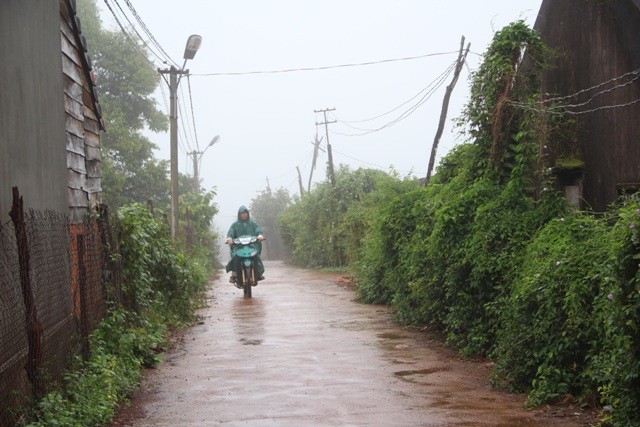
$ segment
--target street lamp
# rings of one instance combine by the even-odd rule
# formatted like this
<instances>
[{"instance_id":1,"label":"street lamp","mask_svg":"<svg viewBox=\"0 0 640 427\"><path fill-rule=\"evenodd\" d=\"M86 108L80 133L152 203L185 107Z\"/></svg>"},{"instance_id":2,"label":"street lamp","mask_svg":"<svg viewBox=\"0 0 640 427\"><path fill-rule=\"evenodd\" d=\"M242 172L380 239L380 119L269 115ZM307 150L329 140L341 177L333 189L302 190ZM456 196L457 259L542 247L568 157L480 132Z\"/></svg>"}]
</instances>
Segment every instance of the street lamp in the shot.
<instances>
[{"instance_id":1,"label":"street lamp","mask_svg":"<svg viewBox=\"0 0 640 427\"><path fill-rule=\"evenodd\" d=\"M195 186L194 184L194 189L199 193L199 182L198 165L203 155L207 150L208 148L212 146L220 140L220 136L216 135L205 148L202 152L198 151L192 151L187 154L194 156L193 157L194 180Z\"/></svg>"},{"instance_id":2,"label":"street lamp","mask_svg":"<svg viewBox=\"0 0 640 427\"><path fill-rule=\"evenodd\" d=\"M198 35L191 35L188 39L183 56L184 62L182 68L179 70L172 66L168 69L158 69L159 74L169 74L170 106L170 161L171 169L170 173L171 181L171 237L174 242L176 240L178 225L178 198L179 194L178 187L178 134L177 111L177 91L179 82L178 75L188 74L189 70L184 70L187 60L193 59L201 44L202 37Z\"/></svg>"}]
</instances>

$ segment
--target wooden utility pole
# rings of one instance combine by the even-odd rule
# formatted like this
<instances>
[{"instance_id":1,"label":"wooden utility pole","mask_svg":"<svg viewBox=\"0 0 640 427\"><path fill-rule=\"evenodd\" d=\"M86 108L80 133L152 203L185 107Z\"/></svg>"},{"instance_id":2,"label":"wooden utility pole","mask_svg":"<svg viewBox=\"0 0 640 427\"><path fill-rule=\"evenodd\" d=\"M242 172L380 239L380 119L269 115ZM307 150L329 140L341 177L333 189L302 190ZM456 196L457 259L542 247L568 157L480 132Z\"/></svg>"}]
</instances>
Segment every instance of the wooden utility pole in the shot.
<instances>
[{"instance_id":1,"label":"wooden utility pole","mask_svg":"<svg viewBox=\"0 0 640 427\"><path fill-rule=\"evenodd\" d=\"M427 173L424 186L426 186L430 180L435 160L438 145L444 129L449 103L452 91L456 84L463 65L465 61L470 48L470 42L467 46L463 53L465 37L462 35L460 46L459 54L452 81L447 87L443 101L439 124L437 130L432 147Z\"/></svg>"},{"instance_id":2,"label":"wooden utility pole","mask_svg":"<svg viewBox=\"0 0 640 427\"><path fill-rule=\"evenodd\" d=\"M310 192L310 188L314 169L315 169L318 152L319 148L321 151L320 144L322 140L322 136L319 140L316 132L315 140L316 141L311 143L314 144L314 150L312 164L310 173L309 178L307 191Z\"/></svg>"},{"instance_id":3,"label":"wooden utility pole","mask_svg":"<svg viewBox=\"0 0 640 427\"><path fill-rule=\"evenodd\" d=\"M304 194L304 189L300 170L298 166L296 166L296 167L298 174L298 178L300 194L301 198Z\"/></svg>"},{"instance_id":4,"label":"wooden utility pole","mask_svg":"<svg viewBox=\"0 0 640 427\"><path fill-rule=\"evenodd\" d=\"M325 125L325 133L327 140L328 165L328 171L330 180L332 187L335 187L336 183L334 167L331 147L329 139L328 128L328 124L332 123L336 123L336 120L330 121L327 120L327 111L335 111L335 107L330 109L314 110L315 113L323 113L324 117L324 122L320 123L316 122L316 125Z\"/></svg>"}]
</instances>

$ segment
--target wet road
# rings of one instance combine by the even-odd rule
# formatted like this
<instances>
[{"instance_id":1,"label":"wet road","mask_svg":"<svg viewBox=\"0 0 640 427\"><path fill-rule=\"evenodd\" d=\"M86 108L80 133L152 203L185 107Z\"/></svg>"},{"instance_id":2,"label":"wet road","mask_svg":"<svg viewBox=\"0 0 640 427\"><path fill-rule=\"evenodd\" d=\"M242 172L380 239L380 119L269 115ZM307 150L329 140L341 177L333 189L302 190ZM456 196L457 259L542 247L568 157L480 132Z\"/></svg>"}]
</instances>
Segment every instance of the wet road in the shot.
<instances>
[{"instance_id":1,"label":"wet road","mask_svg":"<svg viewBox=\"0 0 640 427\"><path fill-rule=\"evenodd\" d=\"M241 291L226 282L227 277L223 276L213 284L208 307L200 312L203 321L188 330L160 367L148 372L142 388L133 399L132 407L123 411L114 425L149 426L224 425L277 426L412 425L432 426L459 425L487 426L538 425L580 425L569 418L522 410L522 397L491 390L485 377L487 370L483 363L461 360L451 351L415 332L405 331L394 323L387 308L355 303L353 288L338 285L338 275L293 268L277 262L268 262L265 281L255 288L253 299L244 299Z\"/></svg>"}]
</instances>

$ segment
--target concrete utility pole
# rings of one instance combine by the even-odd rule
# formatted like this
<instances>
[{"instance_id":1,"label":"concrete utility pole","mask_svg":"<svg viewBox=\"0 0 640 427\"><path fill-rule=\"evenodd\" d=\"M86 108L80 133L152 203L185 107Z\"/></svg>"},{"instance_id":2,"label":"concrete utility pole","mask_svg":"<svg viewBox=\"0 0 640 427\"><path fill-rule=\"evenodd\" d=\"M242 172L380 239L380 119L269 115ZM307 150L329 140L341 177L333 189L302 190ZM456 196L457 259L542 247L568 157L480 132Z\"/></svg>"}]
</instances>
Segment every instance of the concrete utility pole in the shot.
<instances>
[{"instance_id":1,"label":"concrete utility pole","mask_svg":"<svg viewBox=\"0 0 640 427\"><path fill-rule=\"evenodd\" d=\"M210 142L206 148L202 151L196 151L196 150L186 153L192 157L194 173L194 188L196 193L200 193L199 180L199 169L198 165L202 157L207 150L216 143L220 140L220 136L216 135Z\"/></svg>"},{"instance_id":2,"label":"concrete utility pole","mask_svg":"<svg viewBox=\"0 0 640 427\"><path fill-rule=\"evenodd\" d=\"M185 70L184 67L188 59L193 59L201 43L201 36L195 34L190 36L187 42L183 56L184 63L180 70L172 66L168 69L157 69L158 73L163 74L169 74L170 106L170 156L171 202L171 235L172 241L176 241L178 226L178 199L179 195L178 184L178 140L177 107L177 91L179 83L179 76L189 74L189 70Z\"/></svg>"},{"instance_id":3,"label":"concrete utility pole","mask_svg":"<svg viewBox=\"0 0 640 427\"><path fill-rule=\"evenodd\" d=\"M196 193L199 193L199 181L198 162L199 158L197 157L202 154L203 154L203 152L197 151L193 151L186 153L191 156L192 156L194 176L194 189Z\"/></svg>"},{"instance_id":4,"label":"concrete utility pole","mask_svg":"<svg viewBox=\"0 0 640 427\"><path fill-rule=\"evenodd\" d=\"M178 75L188 74L190 70L178 70L172 65L170 69L158 69L159 74L169 74L170 106L170 169L171 191L171 238L175 242L178 226L178 198L179 194L178 189L178 134L177 111L177 90L179 82Z\"/></svg>"},{"instance_id":5,"label":"concrete utility pole","mask_svg":"<svg viewBox=\"0 0 640 427\"><path fill-rule=\"evenodd\" d=\"M448 106L452 91L455 86L464 63L470 48L470 42L467 46L463 54L463 52L465 37L462 35L459 53L453 79L446 89L441 112L439 123L432 147L428 167L428 169L424 185L426 186L430 180L435 160L438 144L443 132L447 114Z\"/></svg>"},{"instance_id":6,"label":"concrete utility pole","mask_svg":"<svg viewBox=\"0 0 640 427\"><path fill-rule=\"evenodd\" d=\"M330 180L332 187L335 187L336 183L334 167L331 147L329 139L328 128L328 124L336 123L336 120L330 121L327 120L327 111L335 111L335 107L330 109L314 110L315 113L323 113L324 117L324 122L320 123L316 122L316 125L325 125L325 133L327 140L328 165L328 169Z\"/></svg>"}]
</instances>

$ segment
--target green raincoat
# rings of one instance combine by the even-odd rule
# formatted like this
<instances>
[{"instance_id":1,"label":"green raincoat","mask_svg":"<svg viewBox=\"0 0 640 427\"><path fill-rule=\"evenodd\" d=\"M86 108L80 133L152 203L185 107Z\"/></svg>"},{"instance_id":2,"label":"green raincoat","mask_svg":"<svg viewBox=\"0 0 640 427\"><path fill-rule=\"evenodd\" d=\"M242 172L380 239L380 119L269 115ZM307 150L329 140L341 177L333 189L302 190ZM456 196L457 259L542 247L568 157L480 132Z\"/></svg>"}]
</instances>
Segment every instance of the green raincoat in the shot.
<instances>
[{"instance_id":1,"label":"green raincoat","mask_svg":"<svg viewBox=\"0 0 640 427\"><path fill-rule=\"evenodd\" d=\"M245 206L240 206L237 215L237 221L232 224L227 233L227 237L233 239L246 235L254 235L252 236L264 235L262 227L249 217L246 221L241 220L240 215L243 212L250 212ZM256 266L258 275L262 276L264 272L264 266L260 258L262 246L261 242L257 242L258 251L258 255L256 256L257 262ZM226 271L230 272L235 269L239 269L239 259L233 257L226 266Z\"/></svg>"}]
</instances>

